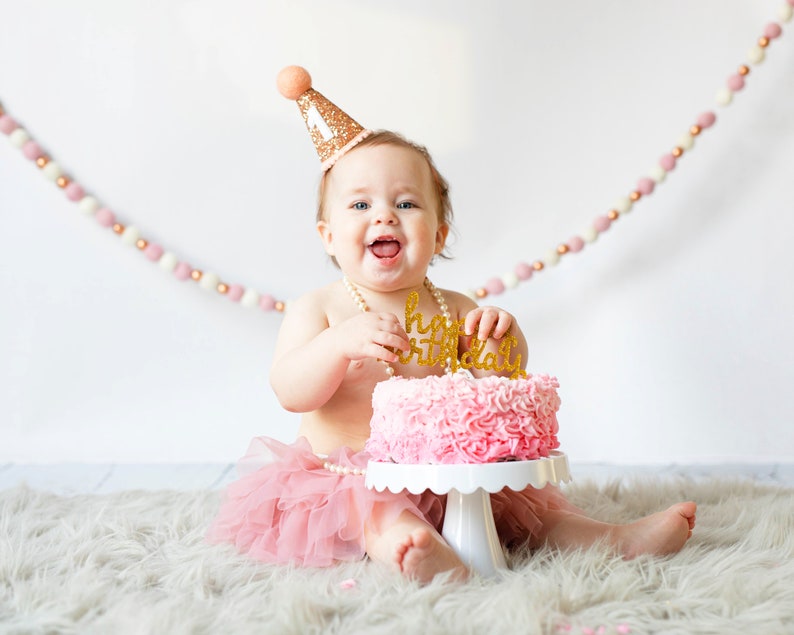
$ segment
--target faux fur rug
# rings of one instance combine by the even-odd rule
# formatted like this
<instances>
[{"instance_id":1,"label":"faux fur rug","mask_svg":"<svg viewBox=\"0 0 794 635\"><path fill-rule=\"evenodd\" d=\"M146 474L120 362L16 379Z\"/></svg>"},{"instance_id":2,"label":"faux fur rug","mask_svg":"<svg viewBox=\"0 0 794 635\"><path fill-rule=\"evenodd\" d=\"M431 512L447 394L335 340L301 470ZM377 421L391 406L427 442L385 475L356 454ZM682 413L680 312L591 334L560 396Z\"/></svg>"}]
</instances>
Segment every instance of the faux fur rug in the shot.
<instances>
[{"instance_id":1,"label":"faux fur rug","mask_svg":"<svg viewBox=\"0 0 794 635\"><path fill-rule=\"evenodd\" d=\"M163 633L341 633L401 633L565 634L664 633L674 634L794 633L794 490L757 485L746 481L676 481L614 483L600 487L588 482L565 488L573 502L602 520L628 521L690 497L699 503L696 533L681 553L665 558L644 557L627 563L601 549L565 554L547 550L509 553L512 570L495 580L474 579L462 585L436 581L423 588L366 561L318 570L269 566L247 561L230 548L205 544L202 535L219 502L219 492L143 492L62 497L21 487L0 492L0 633Z\"/></svg>"}]
</instances>

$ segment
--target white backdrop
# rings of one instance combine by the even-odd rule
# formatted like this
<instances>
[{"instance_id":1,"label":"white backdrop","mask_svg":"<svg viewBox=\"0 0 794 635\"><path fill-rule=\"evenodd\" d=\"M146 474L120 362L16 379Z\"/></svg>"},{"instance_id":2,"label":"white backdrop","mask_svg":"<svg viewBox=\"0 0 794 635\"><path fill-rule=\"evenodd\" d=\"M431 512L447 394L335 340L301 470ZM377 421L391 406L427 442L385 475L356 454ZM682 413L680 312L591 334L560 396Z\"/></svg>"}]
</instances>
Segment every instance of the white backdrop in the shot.
<instances>
[{"instance_id":1,"label":"white backdrop","mask_svg":"<svg viewBox=\"0 0 794 635\"><path fill-rule=\"evenodd\" d=\"M715 96L785 0L495 2L228 0L0 2L0 102L72 176L127 223L200 269L284 300L336 277L314 232L314 194L320 168L296 108L275 91L275 75L287 63L309 68L315 87L368 127L390 127L428 145L452 186L456 217L455 259L430 272L436 284L465 290L532 260L572 236L626 195L704 110L715 109L719 118L659 188L590 246L494 300L516 314L530 342L529 370L551 372L561 379L561 441L573 460L631 463L793 460L793 311L794 136L794 22L788 23L730 107L716 107ZM267 381L280 315L242 307L191 282L178 282L83 214L20 153L0 136L0 433L0 461L228 461L239 457L254 434L293 439L298 417L280 410Z\"/></svg>"}]
</instances>

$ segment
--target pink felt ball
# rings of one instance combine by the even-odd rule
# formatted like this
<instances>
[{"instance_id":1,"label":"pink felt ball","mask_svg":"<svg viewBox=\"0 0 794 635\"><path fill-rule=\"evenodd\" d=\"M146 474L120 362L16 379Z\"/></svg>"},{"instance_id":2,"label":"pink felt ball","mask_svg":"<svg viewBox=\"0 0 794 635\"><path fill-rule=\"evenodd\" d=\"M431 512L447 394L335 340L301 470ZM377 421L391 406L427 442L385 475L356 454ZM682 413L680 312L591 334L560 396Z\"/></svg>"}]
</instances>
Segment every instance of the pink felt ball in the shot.
<instances>
[{"instance_id":1,"label":"pink felt ball","mask_svg":"<svg viewBox=\"0 0 794 635\"><path fill-rule=\"evenodd\" d=\"M305 92L311 88L311 77L307 70L299 66L287 66L278 73L277 80L277 87L280 93L286 98L292 100L296 100Z\"/></svg>"},{"instance_id":2,"label":"pink felt ball","mask_svg":"<svg viewBox=\"0 0 794 635\"><path fill-rule=\"evenodd\" d=\"M637 189L641 194L645 195L649 195L653 192L655 187L655 183L652 178L644 177L639 179L637 183Z\"/></svg>"},{"instance_id":3,"label":"pink felt ball","mask_svg":"<svg viewBox=\"0 0 794 635\"><path fill-rule=\"evenodd\" d=\"M244 289L241 285L237 284L231 284L228 289L227 296L231 301L238 302L240 301L244 293Z\"/></svg>"},{"instance_id":4,"label":"pink felt ball","mask_svg":"<svg viewBox=\"0 0 794 635\"><path fill-rule=\"evenodd\" d=\"M42 149L39 144L35 141L29 139L22 147L23 155L27 158L31 160L36 160L44 154Z\"/></svg>"},{"instance_id":5,"label":"pink felt ball","mask_svg":"<svg viewBox=\"0 0 794 635\"><path fill-rule=\"evenodd\" d=\"M675 168L676 162L676 157L671 154L666 154L659 159L659 165L665 170L669 172Z\"/></svg>"},{"instance_id":6,"label":"pink felt ball","mask_svg":"<svg viewBox=\"0 0 794 635\"><path fill-rule=\"evenodd\" d=\"M0 116L0 132L8 135L18 128L18 124L9 115L5 115Z\"/></svg>"},{"instance_id":7,"label":"pink felt ball","mask_svg":"<svg viewBox=\"0 0 794 635\"><path fill-rule=\"evenodd\" d=\"M260 298L259 303L260 308L265 311L270 311L275 309L276 301L271 295L267 294L263 294Z\"/></svg>"},{"instance_id":8,"label":"pink felt ball","mask_svg":"<svg viewBox=\"0 0 794 635\"><path fill-rule=\"evenodd\" d=\"M605 231L611 226L611 219L607 216L599 216L594 220L593 227L600 233Z\"/></svg>"},{"instance_id":9,"label":"pink felt ball","mask_svg":"<svg viewBox=\"0 0 794 635\"><path fill-rule=\"evenodd\" d=\"M84 199L85 193L82 187L78 183L72 182L65 188L65 192L66 196L70 201L77 202Z\"/></svg>"},{"instance_id":10,"label":"pink felt ball","mask_svg":"<svg viewBox=\"0 0 794 635\"><path fill-rule=\"evenodd\" d=\"M578 236L573 236L567 243L570 252L576 253L582 250L585 244L583 239Z\"/></svg>"},{"instance_id":11,"label":"pink felt ball","mask_svg":"<svg viewBox=\"0 0 794 635\"><path fill-rule=\"evenodd\" d=\"M101 226L106 227L111 227L115 222L115 216L112 211L107 208L100 208L95 215L96 220Z\"/></svg>"},{"instance_id":12,"label":"pink felt ball","mask_svg":"<svg viewBox=\"0 0 794 635\"><path fill-rule=\"evenodd\" d=\"M163 254L164 251L162 247L156 244L149 244L144 250L144 254L147 259L154 262L159 260Z\"/></svg>"},{"instance_id":13,"label":"pink felt ball","mask_svg":"<svg viewBox=\"0 0 794 635\"><path fill-rule=\"evenodd\" d=\"M782 32L782 27L778 24L773 22L766 25L763 32L764 36L770 39L774 39L780 36Z\"/></svg>"},{"instance_id":14,"label":"pink felt ball","mask_svg":"<svg viewBox=\"0 0 794 635\"><path fill-rule=\"evenodd\" d=\"M527 280L531 278L534 272L532 266L524 262L522 262L515 266L515 273L520 280Z\"/></svg>"},{"instance_id":15,"label":"pink felt ball","mask_svg":"<svg viewBox=\"0 0 794 635\"><path fill-rule=\"evenodd\" d=\"M732 91L739 91L745 86L745 82L744 77L739 74L734 74L729 77L726 83L727 87Z\"/></svg>"},{"instance_id":16,"label":"pink felt ball","mask_svg":"<svg viewBox=\"0 0 794 635\"><path fill-rule=\"evenodd\" d=\"M491 278L485 283L485 288L488 293L492 295L498 295L504 292L505 288L504 284L501 279L497 278Z\"/></svg>"},{"instance_id":17,"label":"pink felt ball","mask_svg":"<svg viewBox=\"0 0 794 635\"><path fill-rule=\"evenodd\" d=\"M179 262L175 268L173 272L176 278L180 280L185 280L189 279L191 274L192 268L188 263L183 262Z\"/></svg>"},{"instance_id":18,"label":"pink felt ball","mask_svg":"<svg viewBox=\"0 0 794 635\"><path fill-rule=\"evenodd\" d=\"M696 122L698 126L703 129L709 128L715 123L716 119L716 115L711 111L707 111L700 114L697 118Z\"/></svg>"}]
</instances>

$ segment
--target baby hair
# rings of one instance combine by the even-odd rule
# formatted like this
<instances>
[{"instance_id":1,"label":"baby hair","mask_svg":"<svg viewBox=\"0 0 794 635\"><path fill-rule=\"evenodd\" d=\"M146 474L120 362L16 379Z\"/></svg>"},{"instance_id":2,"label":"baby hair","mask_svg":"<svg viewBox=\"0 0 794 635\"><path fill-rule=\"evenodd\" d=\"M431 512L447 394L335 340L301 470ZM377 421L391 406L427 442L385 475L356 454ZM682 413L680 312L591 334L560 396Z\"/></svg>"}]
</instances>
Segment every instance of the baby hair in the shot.
<instances>
[{"instance_id":1,"label":"baby hair","mask_svg":"<svg viewBox=\"0 0 794 635\"><path fill-rule=\"evenodd\" d=\"M426 147L411 141L398 133L387 130L379 130L373 132L348 151L353 152L364 147L384 145L391 145L410 149L420 154L426 161L431 173L436 197L437 212L439 223L451 227L452 223L453 213L447 180L441 175L436 166ZM318 201L316 217L317 222L324 220L324 200L326 185L328 177L333 171L333 166L322 174L318 190ZM440 257L449 258L443 252Z\"/></svg>"}]
</instances>

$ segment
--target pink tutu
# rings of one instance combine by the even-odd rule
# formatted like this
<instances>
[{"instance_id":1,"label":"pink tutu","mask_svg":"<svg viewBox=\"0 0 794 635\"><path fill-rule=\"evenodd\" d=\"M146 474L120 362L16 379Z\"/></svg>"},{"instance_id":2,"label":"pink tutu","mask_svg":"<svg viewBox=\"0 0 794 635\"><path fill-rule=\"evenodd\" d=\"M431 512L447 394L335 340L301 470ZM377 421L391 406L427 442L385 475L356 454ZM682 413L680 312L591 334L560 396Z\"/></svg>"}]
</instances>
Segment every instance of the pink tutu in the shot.
<instances>
[{"instance_id":1,"label":"pink tutu","mask_svg":"<svg viewBox=\"0 0 794 635\"><path fill-rule=\"evenodd\" d=\"M427 492L420 495L374 491L366 488L363 475L339 474L322 467L325 461L351 469L366 468L369 454L341 448L325 459L314 454L307 440L301 436L292 446L267 437L257 437L252 440L247 453L238 466L241 478L228 487L220 510L208 532L209 542L231 542L239 551L264 562L281 564L294 563L306 566L329 566L336 561L361 559L365 554L364 530L366 525L377 533L394 521L406 509L440 531L444 510L444 497Z\"/></svg>"},{"instance_id":2,"label":"pink tutu","mask_svg":"<svg viewBox=\"0 0 794 635\"><path fill-rule=\"evenodd\" d=\"M427 491L422 494L379 492L365 488L364 476L353 474L339 474L323 467L325 461L354 470L366 468L369 454L341 448L325 459L314 454L307 440L301 436L291 446L267 437L253 438L246 455L238 465L240 479L228 486L220 511L208 531L208 541L216 543L231 543L241 552L264 562L281 564L294 563L306 566L328 566L337 561L360 560L365 554L365 526L378 533L407 509L441 532L446 497ZM541 490L531 488L518 492L506 489L491 496L496 527L502 541L508 546L523 543L533 535L538 535L541 525L540 515L551 508L578 512L554 486L548 486Z\"/></svg>"}]
</instances>

